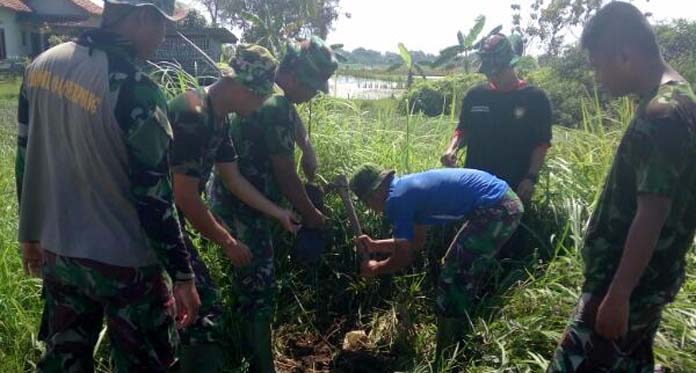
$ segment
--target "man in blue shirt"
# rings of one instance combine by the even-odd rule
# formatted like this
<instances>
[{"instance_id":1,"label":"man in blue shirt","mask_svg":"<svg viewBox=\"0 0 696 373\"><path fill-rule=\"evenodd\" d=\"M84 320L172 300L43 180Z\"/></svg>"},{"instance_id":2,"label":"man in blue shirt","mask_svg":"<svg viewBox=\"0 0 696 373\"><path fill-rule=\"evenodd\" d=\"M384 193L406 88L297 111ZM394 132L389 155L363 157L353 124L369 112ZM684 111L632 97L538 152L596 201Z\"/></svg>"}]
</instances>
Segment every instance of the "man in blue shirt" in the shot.
<instances>
[{"instance_id":1,"label":"man in blue shirt","mask_svg":"<svg viewBox=\"0 0 696 373\"><path fill-rule=\"evenodd\" d=\"M374 165L366 164L361 166L350 181L350 188L370 209L384 214L393 227L394 239L374 240L365 234L356 241L359 250L368 254L378 253L389 255L385 260L365 260L361 266L361 273L367 277L397 272L411 264L414 259L414 251L423 247L425 243L427 226L445 224L457 221L463 223L442 260L437 292L437 309L439 316L437 343L437 358L439 362L445 349L455 344L461 339L479 284L495 265L496 253L517 228L523 213L523 204L506 182L486 172L472 169L439 169L397 177L394 170L383 170Z\"/></svg>"}]
</instances>

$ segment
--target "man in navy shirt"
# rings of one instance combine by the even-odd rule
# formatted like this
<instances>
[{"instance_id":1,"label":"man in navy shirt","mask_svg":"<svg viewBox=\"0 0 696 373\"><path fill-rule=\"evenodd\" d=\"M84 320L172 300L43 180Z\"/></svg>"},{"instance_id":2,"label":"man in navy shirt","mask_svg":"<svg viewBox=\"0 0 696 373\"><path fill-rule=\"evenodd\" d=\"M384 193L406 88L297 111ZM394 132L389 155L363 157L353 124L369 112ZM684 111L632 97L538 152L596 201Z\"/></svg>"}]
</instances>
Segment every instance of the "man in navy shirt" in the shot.
<instances>
[{"instance_id":1,"label":"man in navy shirt","mask_svg":"<svg viewBox=\"0 0 696 373\"><path fill-rule=\"evenodd\" d=\"M442 260L437 292L437 309L439 316L437 343L437 359L441 358L445 348L457 343L462 336L480 282L495 265L495 254L517 228L524 210L522 203L506 182L486 172L472 169L439 169L398 177L393 170L382 170L375 165L364 164L351 179L350 188L370 209L383 214L393 227L394 235L392 239L374 240L365 234L357 239L357 246L364 253L377 253L389 255L386 260L367 260L361 264L361 273L367 277L397 272L411 264L414 259L414 251L424 246L427 226L459 222L463 223Z\"/></svg>"}]
</instances>

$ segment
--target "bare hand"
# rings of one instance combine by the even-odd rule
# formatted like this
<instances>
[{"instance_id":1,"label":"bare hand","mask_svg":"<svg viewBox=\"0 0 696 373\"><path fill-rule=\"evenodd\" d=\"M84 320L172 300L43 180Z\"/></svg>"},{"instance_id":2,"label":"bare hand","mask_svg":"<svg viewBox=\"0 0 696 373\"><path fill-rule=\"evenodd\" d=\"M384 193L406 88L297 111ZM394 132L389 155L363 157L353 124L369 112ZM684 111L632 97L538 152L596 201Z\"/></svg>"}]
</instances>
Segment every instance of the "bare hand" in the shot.
<instances>
[{"instance_id":1,"label":"bare hand","mask_svg":"<svg viewBox=\"0 0 696 373\"><path fill-rule=\"evenodd\" d=\"M613 340L617 339L625 335L628 329L629 311L629 299L621 299L607 295L603 300L598 309L595 324L595 332L601 336L608 339Z\"/></svg>"},{"instance_id":2,"label":"bare hand","mask_svg":"<svg viewBox=\"0 0 696 373\"><path fill-rule=\"evenodd\" d=\"M359 254L362 255L369 255L371 252L371 248L370 248L372 240L369 236L365 235L361 235L361 236L355 238L354 241Z\"/></svg>"},{"instance_id":3,"label":"bare hand","mask_svg":"<svg viewBox=\"0 0 696 373\"><path fill-rule=\"evenodd\" d=\"M381 245L377 244L377 242L367 235L361 235L355 239L355 244L359 250L364 250L368 254L387 254L391 255L394 254L394 245Z\"/></svg>"},{"instance_id":4,"label":"bare hand","mask_svg":"<svg viewBox=\"0 0 696 373\"><path fill-rule=\"evenodd\" d=\"M42 266L43 250L39 242L22 242L21 244L23 265L25 273L30 276L40 278L42 277Z\"/></svg>"},{"instance_id":5,"label":"bare hand","mask_svg":"<svg viewBox=\"0 0 696 373\"><path fill-rule=\"evenodd\" d=\"M303 224L309 228L316 229L322 229L328 220L328 219L322 212L315 208L313 214L309 217L303 220Z\"/></svg>"},{"instance_id":6,"label":"bare hand","mask_svg":"<svg viewBox=\"0 0 696 373\"><path fill-rule=\"evenodd\" d=\"M363 261L361 264L361 275L364 277L369 278L373 278L379 275L380 274L379 269L379 262L375 260L366 260L368 261Z\"/></svg>"},{"instance_id":7,"label":"bare hand","mask_svg":"<svg viewBox=\"0 0 696 373\"><path fill-rule=\"evenodd\" d=\"M441 157L441 163L446 167L456 167L457 165L457 153L454 151L446 151Z\"/></svg>"},{"instance_id":8,"label":"bare hand","mask_svg":"<svg viewBox=\"0 0 696 373\"><path fill-rule=\"evenodd\" d=\"M240 267L245 266L249 264L253 258L251 252L247 246L243 243L231 237L229 237L222 245L223 249L230 260L235 267Z\"/></svg>"},{"instance_id":9,"label":"bare hand","mask_svg":"<svg viewBox=\"0 0 696 373\"><path fill-rule=\"evenodd\" d=\"M288 210L282 210L282 213L276 218L281 224L284 228L287 231L294 235L300 230L301 226L299 219L292 211Z\"/></svg>"},{"instance_id":10,"label":"bare hand","mask_svg":"<svg viewBox=\"0 0 696 373\"><path fill-rule=\"evenodd\" d=\"M318 161L314 152L314 150L310 147L304 150L302 156L301 161L301 165L304 173L308 181L314 181L318 167Z\"/></svg>"},{"instance_id":11,"label":"bare hand","mask_svg":"<svg viewBox=\"0 0 696 373\"><path fill-rule=\"evenodd\" d=\"M521 200L526 204L530 202L535 190L535 185L533 181L529 179L523 179L520 183L517 189L516 193Z\"/></svg>"},{"instance_id":12,"label":"bare hand","mask_svg":"<svg viewBox=\"0 0 696 373\"><path fill-rule=\"evenodd\" d=\"M194 279L189 281L177 281L174 286L174 296L176 303L176 316L177 328L181 329L189 326L196 320L198 311L201 303L195 284Z\"/></svg>"}]
</instances>

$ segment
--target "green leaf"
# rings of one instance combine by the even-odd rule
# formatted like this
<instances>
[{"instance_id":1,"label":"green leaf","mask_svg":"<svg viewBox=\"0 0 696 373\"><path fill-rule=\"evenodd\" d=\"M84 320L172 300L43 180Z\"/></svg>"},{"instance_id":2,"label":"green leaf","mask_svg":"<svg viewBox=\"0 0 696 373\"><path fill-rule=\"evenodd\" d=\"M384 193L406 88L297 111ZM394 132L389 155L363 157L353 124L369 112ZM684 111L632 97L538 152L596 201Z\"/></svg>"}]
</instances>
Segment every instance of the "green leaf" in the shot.
<instances>
[{"instance_id":1,"label":"green leaf","mask_svg":"<svg viewBox=\"0 0 696 373\"><path fill-rule=\"evenodd\" d=\"M454 57L455 56L464 51L459 45L452 45L454 46L447 47L440 51L440 55L445 55Z\"/></svg>"},{"instance_id":2,"label":"green leaf","mask_svg":"<svg viewBox=\"0 0 696 373\"><path fill-rule=\"evenodd\" d=\"M502 25L498 25L498 26L491 30L488 35L489 36L499 33L502 29L503 27Z\"/></svg>"},{"instance_id":3,"label":"green leaf","mask_svg":"<svg viewBox=\"0 0 696 373\"><path fill-rule=\"evenodd\" d=\"M464 37L463 33L460 31L457 32L457 37L459 45L462 48L466 48L466 40Z\"/></svg>"},{"instance_id":4,"label":"green leaf","mask_svg":"<svg viewBox=\"0 0 696 373\"><path fill-rule=\"evenodd\" d=\"M484 15L480 15L475 19L475 24L469 32L466 37L462 43L460 38L460 43L466 48L470 48L475 42L477 38L478 38L484 27L486 22L486 18Z\"/></svg>"},{"instance_id":5,"label":"green leaf","mask_svg":"<svg viewBox=\"0 0 696 373\"><path fill-rule=\"evenodd\" d=\"M393 65L386 69L387 72L391 72L396 70L404 66L404 63L402 62L400 62Z\"/></svg>"},{"instance_id":6,"label":"green leaf","mask_svg":"<svg viewBox=\"0 0 696 373\"><path fill-rule=\"evenodd\" d=\"M243 11L240 14L243 19L247 22L252 24L257 27L265 29L267 28L265 22L257 15L249 12Z\"/></svg>"},{"instance_id":7,"label":"green leaf","mask_svg":"<svg viewBox=\"0 0 696 373\"><path fill-rule=\"evenodd\" d=\"M347 58L342 54L334 51L334 55L335 55L337 61L341 63L346 63L348 62L348 58Z\"/></svg>"},{"instance_id":8,"label":"green leaf","mask_svg":"<svg viewBox=\"0 0 696 373\"><path fill-rule=\"evenodd\" d=\"M410 69L413 67L413 61L412 57L410 53L403 43L399 43L398 45L400 54L406 66Z\"/></svg>"},{"instance_id":9,"label":"green leaf","mask_svg":"<svg viewBox=\"0 0 696 373\"><path fill-rule=\"evenodd\" d=\"M414 63L414 69L424 78L422 79L426 79L426 75L424 69L420 66L421 65L416 63L415 65Z\"/></svg>"}]
</instances>

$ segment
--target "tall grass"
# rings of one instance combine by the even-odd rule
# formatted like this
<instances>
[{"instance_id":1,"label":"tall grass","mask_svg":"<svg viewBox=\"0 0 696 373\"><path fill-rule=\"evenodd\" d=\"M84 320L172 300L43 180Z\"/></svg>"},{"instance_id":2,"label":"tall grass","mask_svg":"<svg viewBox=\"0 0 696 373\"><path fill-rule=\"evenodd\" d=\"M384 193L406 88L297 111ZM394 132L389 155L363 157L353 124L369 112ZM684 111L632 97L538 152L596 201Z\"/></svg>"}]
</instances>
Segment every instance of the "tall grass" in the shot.
<instances>
[{"instance_id":1,"label":"tall grass","mask_svg":"<svg viewBox=\"0 0 696 373\"><path fill-rule=\"evenodd\" d=\"M608 115L590 100L583 104L587 121L578 129L554 128L554 141L535 198L535 206L524 226L531 234L527 247L520 248L520 254L502 262L502 272L490 281L491 295L484 299L474 313L470 338L446 364L450 367L463 366L470 372L507 371L543 371L563 330L577 298L582 275L582 263L579 252L586 224L633 106L628 99L617 104L616 114ZM430 232L430 243L413 267L403 273L369 281L357 276L351 248L349 223L338 196L327 195L327 206L333 222L328 235L328 245L320 265L307 268L293 261L293 238L279 233L276 242L278 301L274 323L277 364L281 371L395 371L431 372L434 349L434 267L449 239L447 228ZM439 167L439 157L449 140L456 119L451 112L437 118L400 114L393 101L368 102L339 100L323 97L312 103L312 138L321 162L320 175L327 180L340 173L349 173L363 162L372 162L405 173ZM35 336L40 316L40 282L23 276L15 236L17 221L13 173L14 151L14 102L0 101L0 193L6 202L0 210L0 332L0 372L30 371L42 351ZM696 372L696 255L689 254L686 284L677 299L667 310L656 341L656 359L676 372ZM236 301L230 285L229 265L216 249L199 240L203 253L221 286L227 308L233 310ZM230 311L225 340L229 371L245 371L240 367L238 328ZM362 354L341 352L342 337L348 330L366 330L369 340ZM366 232L378 238L390 234L381 219L358 204L358 212ZM181 90L180 81L168 83L172 93ZM301 116L309 118L309 105L300 106ZM102 370L108 369L108 362L102 359Z\"/></svg>"}]
</instances>

